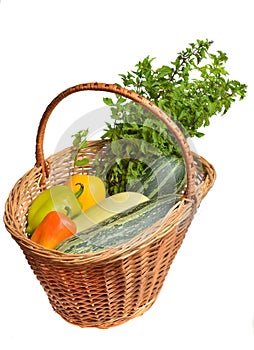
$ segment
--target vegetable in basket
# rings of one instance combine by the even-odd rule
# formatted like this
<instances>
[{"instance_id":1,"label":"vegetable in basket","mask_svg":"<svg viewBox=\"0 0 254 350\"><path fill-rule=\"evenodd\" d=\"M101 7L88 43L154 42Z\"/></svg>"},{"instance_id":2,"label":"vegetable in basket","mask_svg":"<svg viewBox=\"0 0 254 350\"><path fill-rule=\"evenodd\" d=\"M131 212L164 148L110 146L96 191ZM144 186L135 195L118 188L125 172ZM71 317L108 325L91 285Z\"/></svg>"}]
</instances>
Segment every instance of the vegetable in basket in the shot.
<instances>
[{"instance_id":1,"label":"vegetable in basket","mask_svg":"<svg viewBox=\"0 0 254 350\"><path fill-rule=\"evenodd\" d=\"M82 211L84 211L102 200L106 197L106 193L105 186L103 182L99 177L90 175L80 174L76 174L71 176L69 180L65 183L75 194L82 206Z\"/></svg>"},{"instance_id":2,"label":"vegetable in basket","mask_svg":"<svg viewBox=\"0 0 254 350\"><path fill-rule=\"evenodd\" d=\"M30 237L34 231L44 218L49 212L54 211L60 212L72 218L78 215L82 212L81 205L75 195L69 187L64 185L57 185L43 191L35 198L30 207L28 211L27 224L26 232Z\"/></svg>"},{"instance_id":3,"label":"vegetable in basket","mask_svg":"<svg viewBox=\"0 0 254 350\"><path fill-rule=\"evenodd\" d=\"M31 238L31 241L35 242L45 247L50 249L54 249L60 242L75 234L76 232L76 224L66 215L62 213L55 211L51 211L46 215L42 221L37 227L34 232Z\"/></svg>"},{"instance_id":4,"label":"vegetable in basket","mask_svg":"<svg viewBox=\"0 0 254 350\"><path fill-rule=\"evenodd\" d=\"M80 232L109 218L110 217L122 212L143 202L149 200L149 198L140 193L136 192L122 192L108 197L104 199L95 205L89 208L79 215L73 219L77 227L77 232Z\"/></svg>"},{"instance_id":5,"label":"vegetable in basket","mask_svg":"<svg viewBox=\"0 0 254 350\"><path fill-rule=\"evenodd\" d=\"M170 211L175 207L180 200L180 196L173 195L167 195L155 199L146 201L128 209L105 220L96 225L76 234L73 236L61 242L55 249L59 251L71 254L78 254L93 253L116 247L129 241L160 220L165 218Z\"/></svg>"}]
</instances>

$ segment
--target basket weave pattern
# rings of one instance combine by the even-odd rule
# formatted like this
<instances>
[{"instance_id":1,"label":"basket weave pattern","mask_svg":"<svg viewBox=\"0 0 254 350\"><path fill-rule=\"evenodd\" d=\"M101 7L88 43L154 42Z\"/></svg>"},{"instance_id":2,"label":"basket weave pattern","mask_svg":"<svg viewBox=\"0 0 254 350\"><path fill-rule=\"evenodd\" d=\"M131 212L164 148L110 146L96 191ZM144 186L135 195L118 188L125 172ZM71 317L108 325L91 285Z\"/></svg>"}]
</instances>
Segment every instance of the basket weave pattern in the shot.
<instances>
[{"instance_id":1,"label":"basket weave pattern","mask_svg":"<svg viewBox=\"0 0 254 350\"><path fill-rule=\"evenodd\" d=\"M58 313L67 321L81 327L91 327L106 328L124 323L130 319L142 314L153 305L161 289L166 276L173 260L180 247L197 208L215 181L215 172L212 166L203 158L188 151L185 140L179 140L185 150L185 158L189 173L195 169L195 176L188 180L188 192L169 216L157 223L140 235L122 246L106 250L95 254L73 255L47 249L29 240L24 233L27 223L27 212L32 201L44 189L59 184L64 184L71 174L89 172L89 166L82 168L76 168L73 164L71 147L63 150L44 160L42 147L44 131L47 119L59 101L74 92L91 89L119 92L119 87L108 84L91 83L69 89L53 101L46 110L38 131L36 149L36 166L26 173L14 186L6 202L4 221L7 229L23 251L28 262L45 291L54 310ZM104 146L106 141L89 141L84 155L89 158L91 164L97 154ZM154 108L149 102L142 98L131 95L145 107ZM122 89L120 93L125 96L130 97L128 90Z\"/></svg>"}]
</instances>

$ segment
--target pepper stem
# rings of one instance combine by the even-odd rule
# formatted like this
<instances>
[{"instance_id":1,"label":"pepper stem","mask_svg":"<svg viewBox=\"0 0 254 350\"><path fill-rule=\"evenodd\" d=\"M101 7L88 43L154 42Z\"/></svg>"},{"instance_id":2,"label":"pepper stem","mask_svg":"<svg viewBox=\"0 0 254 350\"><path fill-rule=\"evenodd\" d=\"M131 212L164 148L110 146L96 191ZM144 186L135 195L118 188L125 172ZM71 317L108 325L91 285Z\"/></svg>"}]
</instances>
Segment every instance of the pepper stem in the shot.
<instances>
[{"instance_id":1,"label":"pepper stem","mask_svg":"<svg viewBox=\"0 0 254 350\"><path fill-rule=\"evenodd\" d=\"M79 185L80 187L78 191L76 192L75 193L75 197L78 199L80 197L84 190L84 185L82 183L78 182L79 183L75 183L75 186Z\"/></svg>"},{"instance_id":2,"label":"pepper stem","mask_svg":"<svg viewBox=\"0 0 254 350\"><path fill-rule=\"evenodd\" d=\"M64 208L66 211L66 216L71 218L71 208L67 206Z\"/></svg>"}]
</instances>

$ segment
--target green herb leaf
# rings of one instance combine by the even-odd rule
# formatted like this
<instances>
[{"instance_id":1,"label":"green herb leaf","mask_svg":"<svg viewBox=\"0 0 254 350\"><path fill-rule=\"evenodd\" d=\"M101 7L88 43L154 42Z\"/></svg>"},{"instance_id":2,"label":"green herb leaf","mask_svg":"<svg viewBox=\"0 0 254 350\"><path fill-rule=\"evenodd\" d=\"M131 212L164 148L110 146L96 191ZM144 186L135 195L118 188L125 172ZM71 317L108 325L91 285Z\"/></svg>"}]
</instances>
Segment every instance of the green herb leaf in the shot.
<instances>
[{"instance_id":1,"label":"green herb leaf","mask_svg":"<svg viewBox=\"0 0 254 350\"><path fill-rule=\"evenodd\" d=\"M113 100L110 98L105 97L104 99L103 97L103 101L106 105L111 106L113 105Z\"/></svg>"},{"instance_id":2,"label":"green herb leaf","mask_svg":"<svg viewBox=\"0 0 254 350\"><path fill-rule=\"evenodd\" d=\"M89 164L89 159L85 158L84 158L80 160L76 159L75 161L75 165L77 166L81 166L79 167Z\"/></svg>"},{"instance_id":3,"label":"green herb leaf","mask_svg":"<svg viewBox=\"0 0 254 350\"><path fill-rule=\"evenodd\" d=\"M74 161L74 165L77 166L83 166L88 164L89 163L89 159L84 157L83 159L78 159L78 155L81 150L86 148L87 144L87 140L86 140L88 133L88 129L84 129L86 130L81 130L76 133L77 134L72 135L73 139L73 141L72 143L74 148L73 152L72 157Z\"/></svg>"}]
</instances>

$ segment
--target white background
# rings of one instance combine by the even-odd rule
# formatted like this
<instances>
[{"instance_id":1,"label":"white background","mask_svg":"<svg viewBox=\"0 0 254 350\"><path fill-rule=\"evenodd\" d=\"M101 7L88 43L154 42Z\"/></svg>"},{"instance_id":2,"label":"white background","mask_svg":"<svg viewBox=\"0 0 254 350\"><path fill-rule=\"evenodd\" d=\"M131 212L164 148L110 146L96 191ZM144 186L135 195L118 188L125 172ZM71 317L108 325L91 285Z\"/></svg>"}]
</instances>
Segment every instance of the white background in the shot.
<instances>
[{"instance_id":1,"label":"white background","mask_svg":"<svg viewBox=\"0 0 254 350\"><path fill-rule=\"evenodd\" d=\"M119 82L118 73L125 73L148 54L157 58L157 64L166 64L173 60L178 52L197 39L214 40L213 49L227 52L229 59L227 66L231 78L248 84L248 94L245 100L234 104L225 117L214 118L203 139L195 140L196 150L214 165L218 176L215 185L203 202L174 261L157 301L147 313L118 327L107 330L91 329L82 329L67 323L51 309L45 293L29 267L21 251L1 222L0 245L0 348L5 349L102 349L152 349L156 348L178 350L193 349L197 350L254 349L254 266L253 191L253 81L253 13L250 1L186 1L113 1L2 0L0 4L0 66L1 170L0 174L1 216L4 211L4 203L15 182L28 170L34 166L35 137L39 120L48 103L60 92L70 86L90 81ZM54 153L57 142L68 126L85 113L102 106L101 97L95 93L84 95L70 97L68 102L63 102L50 121L45 138L45 151L47 156Z\"/></svg>"}]
</instances>

